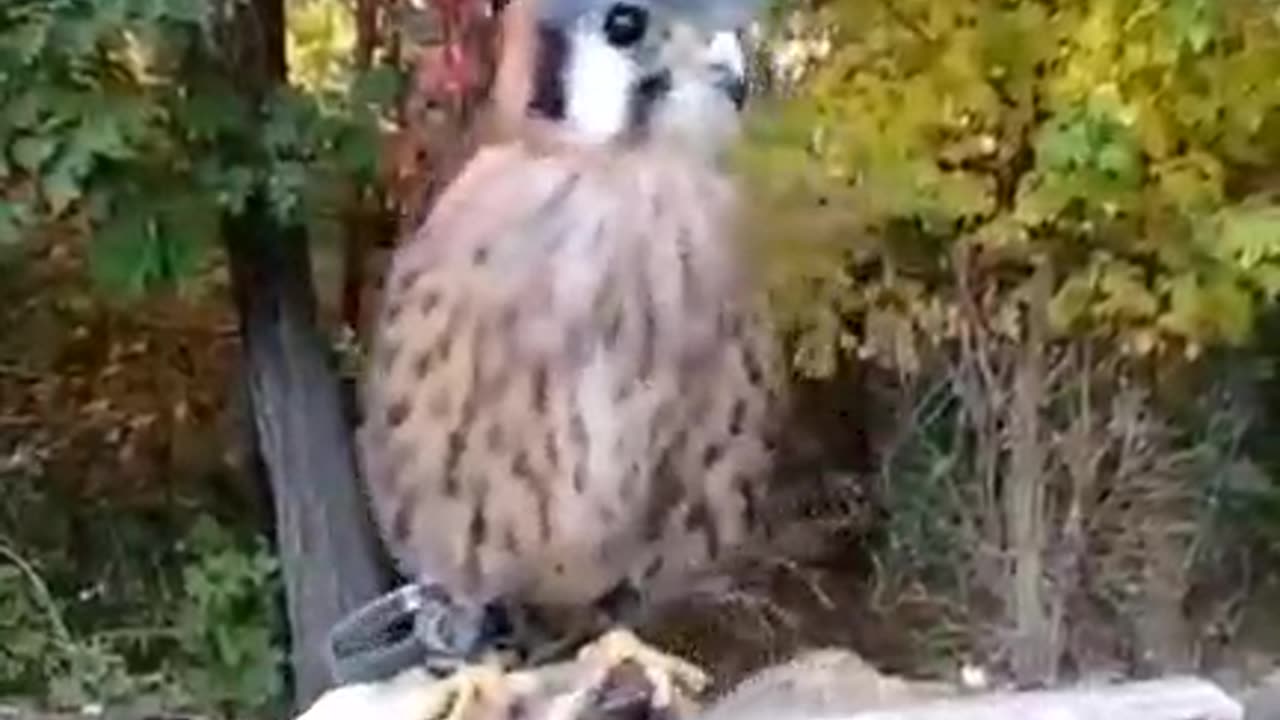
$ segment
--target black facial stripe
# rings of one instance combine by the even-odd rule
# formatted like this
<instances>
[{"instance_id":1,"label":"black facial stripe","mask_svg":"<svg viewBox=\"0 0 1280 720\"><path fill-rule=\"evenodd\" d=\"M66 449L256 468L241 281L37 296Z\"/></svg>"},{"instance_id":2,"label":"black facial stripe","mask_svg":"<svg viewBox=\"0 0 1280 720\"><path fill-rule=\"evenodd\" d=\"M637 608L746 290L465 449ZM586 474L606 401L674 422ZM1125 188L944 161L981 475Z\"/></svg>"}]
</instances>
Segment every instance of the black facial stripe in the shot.
<instances>
[{"instance_id":1,"label":"black facial stripe","mask_svg":"<svg viewBox=\"0 0 1280 720\"><path fill-rule=\"evenodd\" d=\"M644 78L636 86L630 101L630 123L633 128L642 129L647 125L651 109L656 102L671 89L671 74L665 71Z\"/></svg>"},{"instance_id":2,"label":"black facial stripe","mask_svg":"<svg viewBox=\"0 0 1280 720\"><path fill-rule=\"evenodd\" d=\"M564 72L568 61L569 49L567 38L561 30L545 25L540 24L538 28L538 39L529 109L532 112L552 120L563 120L566 110L566 103L564 87Z\"/></svg>"}]
</instances>

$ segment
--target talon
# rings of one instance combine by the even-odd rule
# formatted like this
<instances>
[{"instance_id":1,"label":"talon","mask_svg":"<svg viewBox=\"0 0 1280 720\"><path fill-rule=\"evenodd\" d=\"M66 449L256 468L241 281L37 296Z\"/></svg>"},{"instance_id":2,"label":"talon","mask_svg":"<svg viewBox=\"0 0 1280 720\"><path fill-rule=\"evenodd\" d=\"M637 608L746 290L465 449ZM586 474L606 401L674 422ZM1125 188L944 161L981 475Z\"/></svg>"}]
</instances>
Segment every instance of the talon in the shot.
<instances>
[{"instance_id":1,"label":"talon","mask_svg":"<svg viewBox=\"0 0 1280 720\"><path fill-rule=\"evenodd\" d=\"M419 711L413 716L427 720L460 720L488 716L481 709L505 705L510 694L504 669L496 656L490 656L480 663L460 667L452 674L436 682L422 700Z\"/></svg>"},{"instance_id":2,"label":"talon","mask_svg":"<svg viewBox=\"0 0 1280 720\"><path fill-rule=\"evenodd\" d=\"M652 705L656 708L666 708L677 702L686 702L688 697L700 694L711 683L708 674L697 666L681 658L660 651L646 644L628 629L615 628L580 650L579 658L597 666L604 677L615 666L630 661L640 666L653 686Z\"/></svg>"}]
</instances>

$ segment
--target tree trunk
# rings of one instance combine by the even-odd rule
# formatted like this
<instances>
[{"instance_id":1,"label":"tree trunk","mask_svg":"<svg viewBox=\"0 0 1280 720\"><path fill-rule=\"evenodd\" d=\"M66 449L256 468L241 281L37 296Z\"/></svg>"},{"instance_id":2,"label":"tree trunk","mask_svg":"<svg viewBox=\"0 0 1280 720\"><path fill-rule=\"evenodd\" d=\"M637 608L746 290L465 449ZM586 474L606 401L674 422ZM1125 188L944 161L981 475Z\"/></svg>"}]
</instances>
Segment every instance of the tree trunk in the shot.
<instances>
[{"instance_id":1,"label":"tree trunk","mask_svg":"<svg viewBox=\"0 0 1280 720\"><path fill-rule=\"evenodd\" d=\"M1041 266L1033 277L1027 319L1027 340L1018 355L1009 420L1010 460L1005 505L1011 559L1009 596L1015 633L1012 655L1013 672L1019 683L1051 683L1056 680L1060 650L1060 629L1052 624L1045 584L1044 552L1047 544L1046 485L1049 468L1041 410L1045 403L1047 370L1045 353L1047 309L1052 287L1048 266Z\"/></svg>"},{"instance_id":2,"label":"tree trunk","mask_svg":"<svg viewBox=\"0 0 1280 720\"><path fill-rule=\"evenodd\" d=\"M260 197L239 216L227 218L224 229L235 299L239 313L256 439L270 479L289 618L296 707L306 707L331 685L325 652L327 634L336 621L388 588L388 568L356 477L351 432L343 414L336 371L315 325L315 297L304 229L280 227Z\"/></svg>"},{"instance_id":3,"label":"tree trunk","mask_svg":"<svg viewBox=\"0 0 1280 720\"><path fill-rule=\"evenodd\" d=\"M228 253L233 292L241 325L244 367L256 444L268 477L274 506L277 547L283 571L290 635L294 703L304 708L332 684L326 656L328 632L339 619L387 590L391 576L356 475L351 428L343 406L338 377L329 352L316 329L316 301L305 229L298 225L283 226L272 213L266 187L259 187L241 214L223 219L223 238ZM256 108L287 82L284 0L250 0L237 4L218 29L222 64L238 91Z\"/></svg>"}]
</instances>

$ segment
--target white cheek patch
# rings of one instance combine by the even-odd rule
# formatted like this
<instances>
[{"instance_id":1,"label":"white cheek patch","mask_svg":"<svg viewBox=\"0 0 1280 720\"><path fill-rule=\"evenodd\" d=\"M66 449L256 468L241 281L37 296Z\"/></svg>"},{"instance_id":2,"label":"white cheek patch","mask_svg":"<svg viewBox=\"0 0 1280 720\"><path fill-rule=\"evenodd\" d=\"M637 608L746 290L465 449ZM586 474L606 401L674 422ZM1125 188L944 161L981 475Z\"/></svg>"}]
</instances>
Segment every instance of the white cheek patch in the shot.
<instances>
[{"instance_id":1,"label":"white cheek patch","mask_svg":"<svg viewBox=\"0 0 1280 720\"><path fill-rule=\"evenodd\" d=\"M565 121L586 139L600 141L614 137L627 128L630 110L630 91L637 73L634 63L619 51L608 44L600 34L577 30L570 36L568 61L564 78L566 104Z\"/></svg>"},{"instance_id":2,"label":"white cheek patch","mask_svg":"<svg viewBox=\"0 0 1280 720\"><path fill-rule=\"evenodd\" d=\"M654 138L664 144L678 144L687 150L716 157L737 134L739 120L738 111L721 85L724 73L743 77L746 62L741 44L735 32L723 31L708 35L699 33L689 26L682 26L673 37L662 60L672 73L671 88L650 118L650 128Z\"/></svg>"},{"instance_id":3,"label":"white cheek patch","mask_svg":"<svg viewBox=\"0 0 1280 720\"><path fill-rule=\"evenodd\" d=\"M742 46L736 34L732 32L722 31L714 34L708 46L706 59L709 66L721 66L729 70L739 77L744 77L746 64Z\"/></svg>"},{"instance_id":4,"label":"white cheek patch","mask_svg":"<svg viewBox=\"0 0 1280 720\"><path fill-rule=\"evenodd\" d=\"M677 77L658 112L651 118L651 130L661 142L680 144L685 150L712 155L719 153L725 143L733 137L737 128L737 112L722 91L710 85L701 77Z\"/></svg>"}]
</instances>

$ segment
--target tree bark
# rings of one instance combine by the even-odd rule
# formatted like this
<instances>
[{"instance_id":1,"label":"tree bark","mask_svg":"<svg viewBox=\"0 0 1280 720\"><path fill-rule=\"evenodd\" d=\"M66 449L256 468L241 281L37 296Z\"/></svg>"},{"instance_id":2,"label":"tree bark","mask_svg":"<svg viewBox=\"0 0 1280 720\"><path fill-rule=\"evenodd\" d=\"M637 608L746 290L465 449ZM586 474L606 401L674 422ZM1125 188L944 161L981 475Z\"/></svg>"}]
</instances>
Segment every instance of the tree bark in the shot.
<instances>
[{"instance_id":1,"label":"tree bark","mask_svg":"<svg viewBox=\"0 0 1280 720\"><path fill-rule=\"evenodd\" d=\"M1009 596L1015 633L1012 655L1013 670L1018 681L1023 684L1056 681L1060 649L1059 628L1054 625L1049 611L1050 599L1046 596L1044 558L1047 538L1046 521L1046 476L1049 470L1041 412L1046 397L1045 380L1047 373L1045 353L1047 308L1052 288L1048 267L1041 266L1032 280L1027 320L1028 327L1027 340L1018 355L1009 420L1010 446L1009 474L1005 506L1011 559Z\"/></svg>"},{"instance_id":2,"label":"tree bark","mask_svg":"<svg viewBox=\"0 0 1280 720\"><path fill-rule=\"evenodd\" d=\"M259 187L240 214L224 218L223 236L229 260L232 288L241 326L243 361L256 445L269 479L289 622L294 703L305 708L332 684L326 654L328 632L339 619L389 589L387 562L356 477L351 427L343 407L338 375L324 341L316 329L316 302L306 230L299 225L281 225L272 212L265 187ZM285 46L285 9L283 0L251 0L237 5L218 27L222 66L239 92L257 107L288 82Z\"/></svg>"},{"instance_id":3,"label":"tree bark","mask_svg":"<svg viewBox=\"0 0 1280 720\"><path fill-rule=\"evenodd\" d=\"M240 216L227 218L224 230L235 300L239 313L256 439L270 477L290 627L295 706L306 707L331 685L325 652L327 633L340 618L385 591L389 584L388 568L356 477L352 436L342 410L337 375L321 336L315 330L315 297L304 229L279 227L265 202L257 197Z\"/></svg>"}]
</instances>

